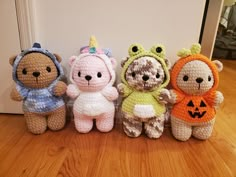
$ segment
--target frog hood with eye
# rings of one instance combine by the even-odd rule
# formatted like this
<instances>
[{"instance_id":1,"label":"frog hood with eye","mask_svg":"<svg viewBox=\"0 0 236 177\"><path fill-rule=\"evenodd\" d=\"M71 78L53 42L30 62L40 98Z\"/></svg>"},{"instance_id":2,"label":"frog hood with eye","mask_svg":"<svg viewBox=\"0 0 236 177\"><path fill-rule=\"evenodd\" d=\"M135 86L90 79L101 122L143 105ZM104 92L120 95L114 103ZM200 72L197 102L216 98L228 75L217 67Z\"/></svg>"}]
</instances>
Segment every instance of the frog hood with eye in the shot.
<instances>
[{"instance_id":1,"label":"frog hood with eye","mask_svg":"<svg viewBox=\"0 0 236 177\"><path fill-rule=\"evenodd\" d=\"M48 51L48 50L41 48L41 45L38 43L34 43L32 47L33 48L31 48L24 50L18 55L16 57L14 60L14 63L12 64L13 68L12 76L14 81L18 84L22 86L23 86L23 83L20 82L17 77L17 68L20 62L27 54L34 53L39 53L43 54L47 56L52 60L55 65L57 69L58 73L57 79L54 81L57 81L61 79L61 78L64 74L63 69L58 60L61 60L55 56L57 54L53 54Z\"/></svg>"},{"instance_id":2,"label":"frog hood with eye","mask_svg":"<svg viewBox=\"0 0 236 177\"><path fill-rule=\"evenodd\" d=\"M129 66L131 64L137 59L141 58L142 57L151 57L155 59L161 64L164 71L165 76L164 80L160 86L155 86L161 89L165 87L168 85L170 78L170 77L167 64L168 63L166 59L165 58L165 47L162 45L155 45L149 50L151 51L146 50L139 44L132 44L129 48L128 53L129 51L129 57L123 61L122 62L121 80L125 85L129 85L126 79L126 73ZM152 89L155 90L156 88Z\"/></svg>"},{"instance_id":3,"label":"frog hood with eye","mask_svg":"<svg viewBox=\"0 0 236 177\"><path fill-rule=\"evenodd\" d=\"M208 65L212 72L214 79L214 83L212 87L208 92L211 92L212 90L216 90L219 84L219 76L218 71L221 71L223 68L222 64L218 61L217 60L213 61L212 61L204 55L200 54L201 50L201 48L200 44L193 44L191 48L192 49L188 49L184 48L177 53L178 56L181 57L181 58L177 60L177 61L172 68L171 73L171 84L173 87L175 89L182 93L184 92L178 87L177 82L177 78L184 65L188 63L189 62L196 60L201 61ZM205 71L200 71L203 72Z\"/></svg>"}]
</instances>

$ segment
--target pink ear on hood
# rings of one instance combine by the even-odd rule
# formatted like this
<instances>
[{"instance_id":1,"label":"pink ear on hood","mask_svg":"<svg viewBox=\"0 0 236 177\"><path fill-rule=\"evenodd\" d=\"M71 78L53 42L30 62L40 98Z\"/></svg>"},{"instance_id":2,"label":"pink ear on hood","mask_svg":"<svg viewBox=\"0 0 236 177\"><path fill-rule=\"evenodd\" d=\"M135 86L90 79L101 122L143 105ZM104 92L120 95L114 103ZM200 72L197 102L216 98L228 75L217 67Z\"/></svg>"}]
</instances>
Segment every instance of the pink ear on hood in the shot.
<instances>
[{"instance_id":1,"label":"pink ear on hood","mask_svg":"<svg viewBox=\"0 0 236 177\"><path fill-rule=\"evenodd\" d=\"M71 67L77 57L75 56L71 56L69 59L69 64Z\"/></svg>"},{"instance_id":2,"label":"pink ear on hood","mask_svg":"<svg viewBox=\"0 0 236 177\"><path fill-rule=\"evenodd\" d=\"M111 61L113 69L115 70L116 66L117 66L117 62L115 58L112 57L108 59L112 60Z\"/></svg>"}]
</instances>

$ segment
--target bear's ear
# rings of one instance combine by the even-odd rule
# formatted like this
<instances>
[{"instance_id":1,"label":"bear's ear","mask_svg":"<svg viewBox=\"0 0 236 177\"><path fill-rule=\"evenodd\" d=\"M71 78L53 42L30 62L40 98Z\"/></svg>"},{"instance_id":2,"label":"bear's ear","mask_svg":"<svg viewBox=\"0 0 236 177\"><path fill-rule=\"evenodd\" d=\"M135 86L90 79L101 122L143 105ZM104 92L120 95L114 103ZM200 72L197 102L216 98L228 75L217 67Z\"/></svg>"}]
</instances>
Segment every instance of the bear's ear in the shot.
<instances>
[{"instance_id":1,"label":"bear's ear","mask_svg":"<svg viewBox=\"0 0 236 177\"><path fill-rule=\"evenodd\" d=\"M171 67L171 63L169 59L164 59L165 62L168 69L169 71Z\"/></svg>"},{"instance_id":2,"label":"bear's ear","mask_svg":"<svg viewBox=\"0 0 236 177\"><path fill-rule=\"evenodd\" d=\"M115 70L116 66L117 66L117 62L115 58L112 57L108 59L112 60L111 61L113 69Z\"/></svg>"},{"instance_id":3,"label":"bear's ear","mask_svg":"<svg viewBox=\"0 0 236 177\"><path fill-rule=\"evenodd\" d=\"M63 60L62 59L58 54L54 53L54 55L59 63Z\"/></svg>"},{"instance_id":4,"label":"bear's ear","mask_svg":"<svg viewBox=\"0 0 236 177\"><path fill-rule=\"evenodd\" d=\"M78 57L74 56L71 56L69 59L69 65L72 66L72 65L76 59Z\"/></svg>"},{"instance_id":5,"label":"bear's ear","mask_svg":"<svg viewBox=\"0 0 236 177\"><path fill-rule=\"evenodd\" d=\"M15 60L17 56L18 55L15 55L9 58L9 63L13 66Z\"/></svg>"},{"instance_id":6,"label":"bear's ear","mask_svg":"<svg viewBox=\"0 0 236 177\"><path fill-rule=\"evenodd\" d=\"M127 61L128 61L129 57L124 57L126 58L121 59L121 67L123 67Z\"/></svg>"},{"instance_id":7,"label":"bear's ear","mask_svg":"<svg viewBox=\"0 0 236 177\"><path fill-rule=\"evenodd\" d=\"M221 72L223 69L223 64L218 60L214 60L213 62L216 66L218 70L218 72Z\"/></svg>"}]
</instances>

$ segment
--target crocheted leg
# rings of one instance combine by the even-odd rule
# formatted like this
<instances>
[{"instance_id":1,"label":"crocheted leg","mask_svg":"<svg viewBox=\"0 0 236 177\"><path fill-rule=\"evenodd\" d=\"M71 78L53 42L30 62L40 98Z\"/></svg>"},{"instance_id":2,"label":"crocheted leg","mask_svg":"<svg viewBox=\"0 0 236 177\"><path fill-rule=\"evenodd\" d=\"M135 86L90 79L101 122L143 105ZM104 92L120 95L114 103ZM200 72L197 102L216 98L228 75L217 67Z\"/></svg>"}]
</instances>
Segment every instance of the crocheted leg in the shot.
<instances>
[{"instance_id":1,"label":"crocheted leg","mask_svg":"<svg viewBox=\"0 0 236 177\"><path fill-rule=\"evenodd\" d=\"M55 131L58 130L62 129L64 127L66 118L65 119L66 113L66 111L65 106L63 106L59 108L51 113L48 117L48 126L50 129Z\"/></svg>"},{"instance_id":2,"label":"crocheted leg","mask_svg":"<svg viewBox=\"0 0 236 177\"><path fill-rule=\"evenodd\" d=\"M212 120L201 126L197 126L193 128L193 135L194 137L199 139L204 140L208 139L211 135L212 133L215 120L214 118L213 120Z\"/></svg>"},{"instance_id":3,"label":"crocheted leg","mask_svg":"<svg viewBox=\"0 0 236 177\"><path fill-rule=\"evenodd\" d=\"M146 135L150 138L159 138L162 134L164 130L164 123L165 119L164 114L159 117L158 117L151 119L147 122L145 122L145 127L144 125Z\"/></svg>"},{"instance_id":4,"label":"crocheted leg","mask_svg":"<svg viewBox=\"0 0 236 177\"><path fill-rule=\"evenodd\" d=\"M142 131L142 122L134 119L134 118L124 114L123 119L123 129L127 136L132 137L137 137L141 135Z\"/></svg>"},{"instance_id":5,"label":"crocheted leg","mask_svg":"<svg viewBox=\"0 0 236 177\"><path fill-rule=\"evenodd\" d=\"M26 123L29 131L34 134L41 134L45 132L47 128L47 126L46 117L43 116L38 114L27 112L26 113L25 111L24 116L26 120Z\"/></svg>"},{"instance_id":6,"label":"crocheted leg","mask_svg":"<svg viewBox=\"0 0 236 177\"><path fill-rule=\"evenodd\" d=\"M80 114L75 111L74 112L74 117L75 127L78 132L83 133L87 133L92 129L93 125L93 119L91 119L91 118L84 115Z\"/></svg>"},{"instance_id":7,"label":"crocheted leg","mask_svg":"<svg viewBox=\"0 0 236 177\"><path fill-rule=\"evenodd\" d=\"M184 141L188 140L191 136L192 132L192 128L191 126L187 124L183 121L179 119L174 117L175 116L171 116L171 123L172 133L173 135L177 140Z\"/></svg>"},{"instance_id":8,"label":"crocheted leg","mask_svg":"<svg viewBox=\"0 0 236 177\"><path fill-rule=\"evenodd\" d=\"M97 129L101 131L102 132L107 132L111 131L114 125L114 110L111 111L103 114L98 118L96 119L96 123Z\"/></svg>"}]
</instances>

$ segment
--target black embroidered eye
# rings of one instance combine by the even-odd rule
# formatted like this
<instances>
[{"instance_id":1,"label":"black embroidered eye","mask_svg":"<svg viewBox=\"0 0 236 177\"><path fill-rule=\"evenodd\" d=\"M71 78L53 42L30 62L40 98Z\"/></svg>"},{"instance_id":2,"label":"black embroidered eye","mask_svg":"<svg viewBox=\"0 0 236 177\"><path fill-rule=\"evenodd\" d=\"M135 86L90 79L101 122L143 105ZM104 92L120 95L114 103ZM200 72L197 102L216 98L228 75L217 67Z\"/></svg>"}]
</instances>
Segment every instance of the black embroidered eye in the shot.
<instances>
[{"instance_id":1,"label":"black embroidered eye","mask_svg":"<svg viewBox=\"0 0 236 177\"><path fill-rule=\"evenodd\" d=\"M97 75L98 78L101 78L102 76L101 72L98 72Z\"/></svg>"},{"instance_id":2,"label":"black embroidered eye","mask_svg":"<svg viewBox=\"0 0 236 177\"><path fill-rule=\"evenodd\" d=\"M25 76L27 73L27 71L25 67L22 71L22 72Z\"/></svg>"},{"instance_id":3,"label":"black embroidered eye","mask_svg":"<svg viewBox=\"0 0 236 177\"><path fill-rule=\"evenodd\" d=\"M161 47L157 47L156 50L157 53L161 53L162 52L162 48Z\"/></svg>"},{"instance_id":4,"label":"black embroidered eye","mask_svg":"<svg viewBox=\"0 0 236 177\"><path fill-rule=\"evenodd\" d=\"M51 72L51 68L49 66L45 69L49 72Z\"/></svg>"},{"instance_id":5,"label":"black embroidered eye","mask_svg":"<svg viewBox=\"0 0 236 177\"><path fill-rule=\"evenodd\" d=\"M135 75L135 72L133 72L131 73L132 77L135 77L136 73Z\"/></svg>"},{"instance_id":6,"label":"black embroidered eye","mask_svg":"<svg viewBox=\"0 0 236 177\"><path fill-rule=\"evenodd\" d=\"M78 77L82 76L81 75L80 70L78 73Z\"/></svg>"},{"instance_id":7,"label":"black embroidered eye","mask_svg":"<svg viewBox=\"0 0 236 177\"><path fill-rule=\"evenodd\" d=\"M211 81L211 76L208 76L208 81Z\"/></svg>"},{"instance_id":8,"label":"black embroidered eye","mask_svg":"<svg viewBox=\"0 0 236 177\"><path fill-rule=\"evenodd\" d=\"M188 78L190 78L186 75L184 75L183 79L184 81L188 81Z\"/></svg>"},{"instance_id":9,"label":"black embroidered eye","mask_svg":"<svg viewBox=\"0 0 236 177\"><path fill-rule=\"evenodd\" d=\"M156 78L159 78L160 76L160 74L158 72L156 75Z\"/></svg>"},{"instance_id":10,"label":"black embroidered eye","mask_svg":"<svg viewBox=\"0 0 236 177\"><path fill-rule=\"evenodd\" d=\"M137 52L138 51L138 47L137 46L133 46L132 49L133 52Z\"/></svg>"}]
</instances>

